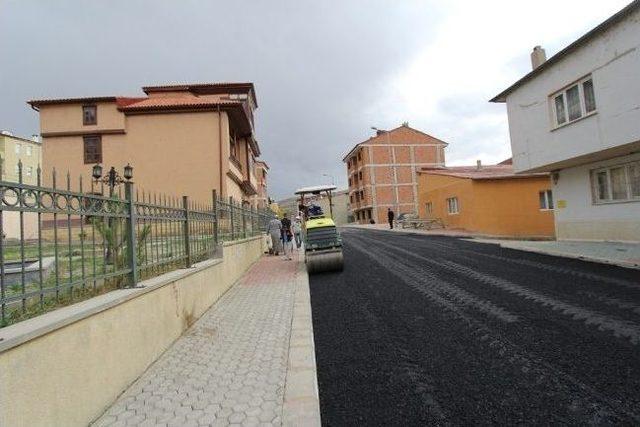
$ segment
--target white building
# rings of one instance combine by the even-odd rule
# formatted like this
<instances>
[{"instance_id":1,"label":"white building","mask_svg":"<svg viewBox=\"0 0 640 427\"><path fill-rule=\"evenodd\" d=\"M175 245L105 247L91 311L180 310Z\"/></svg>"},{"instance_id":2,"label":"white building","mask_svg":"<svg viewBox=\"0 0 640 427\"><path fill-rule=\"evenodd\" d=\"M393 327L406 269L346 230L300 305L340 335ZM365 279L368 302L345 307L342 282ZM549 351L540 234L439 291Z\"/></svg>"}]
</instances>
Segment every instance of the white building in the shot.
<instances>
[{"instance_id":1,"label":"white building","mask_svg":"<svg viewBox=\"0 0 640 427\"><path fill-rule=\"evenodd\" d=\"M491 102L506 102L515 172L551 172L555 204L556 234L559 239L628 241L640 241L640 1L636 0L546 61L543 49L536 47L531 56L533 70L494 98Z\"/></svg>"}]
</instances>

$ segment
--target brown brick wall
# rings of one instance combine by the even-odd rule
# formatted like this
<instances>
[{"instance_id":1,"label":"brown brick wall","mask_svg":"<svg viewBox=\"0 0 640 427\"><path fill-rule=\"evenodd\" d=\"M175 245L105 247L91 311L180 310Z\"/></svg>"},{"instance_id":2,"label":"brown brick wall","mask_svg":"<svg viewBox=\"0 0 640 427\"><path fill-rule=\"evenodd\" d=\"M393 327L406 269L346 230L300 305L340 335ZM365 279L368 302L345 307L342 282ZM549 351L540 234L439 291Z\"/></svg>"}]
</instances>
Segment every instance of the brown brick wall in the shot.
<instances>
[{"instance_id":1,"label":"brown brick wall","mask_svg":"<svg viewBox=\"0 0 640 427\"><path fill-rule=\"evenodd\" d=\"M413 181L413 177L412 168L408 166L401 166L396 168L397 183L412 183Z\"/></svg>"},{"instance_id":2,"label":"brown brick wall","mask_svg":"<svg viewBox=\"0 0 640 427\"><path fill-rule=\"evenodd\" d=\"M351 195L364 188L365 192L365 199L352 203L352 210L355 212L373 204L372 190L376 193L376 206L373 206L374 216L377 214L378 223L386 221L387 205L392 205L397 214L404 212L413 212L415 208L413 203L417 201L417 197L411 185L398 185L398 200L399 206L396 207L395 189L392 185L380 186L382 184L394 184L394 177L393 168L390 164L399 164L444 162L444 152L442 142L430 136L407 127L400 127L365 141L363 146L357 148L350 153L350 158L345 160L345 164L351 159L353 164L348 170L348 175L353 180L349 189ZM395 183L400 184L410 184L414 182L413 166L396 166ZM362 179L358 179L356 175L362 170ZM425 146L410 147L417 144L425 144ZM372 168L362 166L380 165ZM374 182L374 188L368 186ZM372 181L370 174L375 175ZM360 152L360 160L356 159ZM431 144L441 144L435 147ZM363 223L369 220L359 220Z\"/></svg>"}]
</instances>

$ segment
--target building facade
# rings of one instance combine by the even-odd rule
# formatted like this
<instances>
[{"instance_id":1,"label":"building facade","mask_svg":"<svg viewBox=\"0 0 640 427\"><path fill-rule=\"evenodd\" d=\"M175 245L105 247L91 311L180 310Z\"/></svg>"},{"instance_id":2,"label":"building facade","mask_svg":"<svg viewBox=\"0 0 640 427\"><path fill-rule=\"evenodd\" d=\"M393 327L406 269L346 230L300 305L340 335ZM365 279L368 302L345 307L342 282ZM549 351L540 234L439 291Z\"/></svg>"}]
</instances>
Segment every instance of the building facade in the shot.
<instances>
[{"instance_id":1,"label":"building facade","mask_svg":"<svg viewBox=\"0 0 640 427\"><path fill-rule=\"evenodd\" d=\"M38 168L42 162L42 147L39 138L34 135L31 139L15 136L10 131L1 131L0 136L0 180L5 181L16 182L20 180L19 162L22 164L22 182L31 185L35 185L39 182L37 176ZM6 238L15 239L20 238L20 217L18 212L4 211L2 215L2 232ZM37 213L24 213L23 218L23 238L32 239L37 237Z\"/></svg>"},{"instance_id":2,"label":"building facade","mask_svg":"<svg viewBox=\"0 0 640 427\"><path fill-rule=\"evenodd\" d=\"M269 201L267 180L269 168L266 162L260 160L256 160L255 164L256 190L256 194L252 200L252 204L254 208L265 209L269 207Z\"/></svg>"},{"instance_id":3,"label":"building facade","mask_svg":"<svg viewBox=\"0 0 640 427\"><path fill-rule=\"evenodd\" d=\"M554 236L554 204L549 175L545 173L539 173L516 175L511 165L505 164L486 166L459 167L452 167L432 170L426 169L419 172L419 214L421 218L440 219L446 228L459 229L490 236L500 236L536 238L550 238Z\"/></svg>"},{"instance_id":4,"label":"building facade","mask_svg":"<svg viewBox=\"0 0 640 427\"><path fill-rule=\"evenodd\" d=\"M331 206L333 214L333 218L336 225L344 225L348 223L350 206L349 199L349 190L339 190L332 193ZM329 207L329 201L328 197L320 197L317 202L317 203L327 215L330 212Z\"/></svg>"},{"instance_id":5,"label":"building facade","mask_svg":"<svg viewBox=\"0 0 640 427\"><path fill-rule=\"evenodd\" d=\"M144 97L103 97L33 100L28 103L39 112L41 133L43 144L43 167L45 184L50 184L49 172L53 167L70 172L72 177L83 176L87 183L91 178L91 169L94 164L103 164L106 171L112 166L120 170L128 164L134 167L134 181L139 189L177 196L186 195L201 203L211 202L212 189L220 196L249 204L257 192L258 181L255 175L255 162L260 153L254 130L254 111L258 108L253 83L198 84L143 87Z\"/></svg>"},{"instance_id":6,"label":"building facade","mask_svg":"<svg viewBox=\"0 0 640 427\"><path fill-rule=\"evenodd\" d=\"M418 213L418 187L417 172L424 167L439 167L445 164L444 149L447 143L410 127L406 123L399 127L388 131L378 130L374 136L356 145L343 159L347 167L349 191L349 201L355 222L368 223L372 220L377 223L386 221L388 208L392 208L397 217L400 213Z\"/></svg>"},{"instance_id":7,"label":"building facade","mask_svg":"<svg viewBox=\"0 0 640 427\"><path fill-rule=\"evenodd\" d=\"M537 46L532 55L532 71L494 98L492 102L506 102L515 171L521 173L544 171L551 173L556 205L556 234L559 239L640 241L640 80L638 76L640 70L640 1L635 1L547 60L542 49Z\"/></svg>"}]
</instances>

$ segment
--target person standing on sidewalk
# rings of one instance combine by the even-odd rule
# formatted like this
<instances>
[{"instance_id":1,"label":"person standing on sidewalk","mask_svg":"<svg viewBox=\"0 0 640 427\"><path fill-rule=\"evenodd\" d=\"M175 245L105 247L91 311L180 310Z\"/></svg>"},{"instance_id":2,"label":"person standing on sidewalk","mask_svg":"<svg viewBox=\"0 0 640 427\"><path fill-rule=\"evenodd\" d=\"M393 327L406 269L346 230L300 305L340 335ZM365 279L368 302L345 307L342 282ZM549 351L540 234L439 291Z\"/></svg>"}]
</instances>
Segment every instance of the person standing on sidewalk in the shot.
<instances>
[{"instance_id":1,"label":"person standing on sidewalk","mask_svg":"<svg viewBox=\"0 0 640 427\"><path fill-rule=\"evenodd\" d=\"M278 218L274 218L268 223L267 232L271 238L272 246L272 250L274 255L278 255L281 250L281 222Z\"/></svg>"},{"instance_id":2,"label":"person standing on sidewalk","mask_svg":"<svg viewBox=\"0 0 640 427\"><path fill-rule=\"evenodd\" d=\"M293 244L292 239L293 239L293 235L291 227L291 222L288 218L286 212L281 221L281 231L283 246L283 250L285 259L290 260L292 259Z\"/></svg>"},{"instance_id":3,"label":"person standing on sidewalk","mask_svg":"<svg viewBox=\"0 0 640 427\"><path fill-rule=\"evenodd\" d=\"M393 229L393 225L395 214L393 210L390 209L392 208L388 208L387 216L390 229Z\"/></svg>"},{"instance_id":4,"label":"person standing on sidewalk","mask_svg":"<svg viewBox=\"0 0 640 427\"><path fill-rule=\"evenodd\" d=\"M301 231L302 233L301 219L298 215L293 223L293 230L296 244L297 248L301 248Z\"/></svg>"}]
</instances>

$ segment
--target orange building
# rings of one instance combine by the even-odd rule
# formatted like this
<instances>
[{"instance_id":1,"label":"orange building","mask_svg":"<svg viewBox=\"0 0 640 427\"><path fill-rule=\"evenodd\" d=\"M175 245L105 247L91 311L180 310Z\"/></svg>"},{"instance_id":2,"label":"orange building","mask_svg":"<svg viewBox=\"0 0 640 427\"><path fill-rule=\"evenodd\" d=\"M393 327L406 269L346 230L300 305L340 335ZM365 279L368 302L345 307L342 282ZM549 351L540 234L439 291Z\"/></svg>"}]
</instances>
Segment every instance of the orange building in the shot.
<instances>
[{"instance_id":1,"label":"orange building","mask_svg":"<svg viewBox=\"0 0 640 427\"><path fill-rule=\"evenodd\" d=\"M388 208L392 209L397 216L401 213L418 213L418 186L417 173L421 168L445 166L444 149L447 143L410 127L406 124L389 131L377 130L376 135L356 145L343 159L347 166L350 207L355 220L360 223L368 223L372 218L376 223L386 221Z\"/></svg>"},{"instance_id":2,"label":"orange building","mask_svg":"<svg viewBox=\"0 0 640 427\"><path fill-rule=\"evenodd\" d=\"M61 174L62 179L68 170L73 178L83 176L85 184L90 182L92 165L102 163L106 172L112 165L120 171L129 162L134 168L134 181L138 188L177 196L186 195L202 203L210 202L214 188L221 197L232 197L237 201L248 203L257 192L257 180L255 174L255 158L261 154L254 132L254 111L258 107L253 83L210 83L143 87L146 96L134 97L97 97L33 100L28 103L39 112L43 151L44 184L51 185L51 169L55 167Z\"/></svg>"},{"instance_id":3,"label":"orange building","mask_svg":"<svg viewBox=\"0 0 640 427\"><path fill-rule=\"evenodd\" d=\"M464 167L453 167L438 169L424 169L419 172L419 214L421 218L440 218L447 228L460 229L487 235L498 236L545 238L554 236L554 205L549 175L545 173L515 174L512 165L503 163L498 165L483 166L478 162L478 166Z\"/></svg>"}]
</instances>

